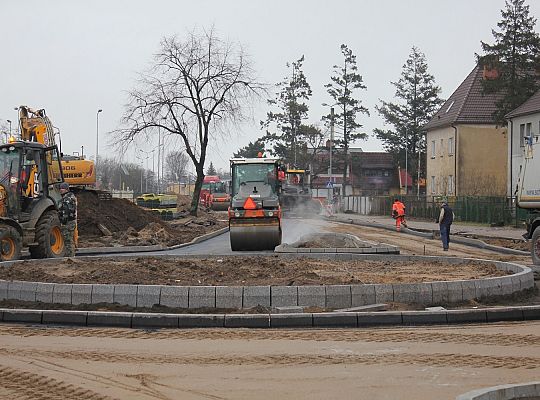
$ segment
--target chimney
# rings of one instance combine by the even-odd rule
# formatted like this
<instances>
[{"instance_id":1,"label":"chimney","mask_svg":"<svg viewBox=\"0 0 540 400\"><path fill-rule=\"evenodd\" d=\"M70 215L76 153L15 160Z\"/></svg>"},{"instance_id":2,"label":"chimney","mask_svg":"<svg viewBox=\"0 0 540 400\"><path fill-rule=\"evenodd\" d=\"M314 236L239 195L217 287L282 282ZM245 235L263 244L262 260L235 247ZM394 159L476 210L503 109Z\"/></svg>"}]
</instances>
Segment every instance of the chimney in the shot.
<instances>
[{"instance_id":1,"label":"chimney","mask_svg":"<svg viewBox=\"0 0 540 400\"><path fill-rule=\"evenodd\" d=\"M483 80L494 80L498 78L499 76L499 70L494 66L485 64L483 67Z\"/></svg>"}]
</instances>

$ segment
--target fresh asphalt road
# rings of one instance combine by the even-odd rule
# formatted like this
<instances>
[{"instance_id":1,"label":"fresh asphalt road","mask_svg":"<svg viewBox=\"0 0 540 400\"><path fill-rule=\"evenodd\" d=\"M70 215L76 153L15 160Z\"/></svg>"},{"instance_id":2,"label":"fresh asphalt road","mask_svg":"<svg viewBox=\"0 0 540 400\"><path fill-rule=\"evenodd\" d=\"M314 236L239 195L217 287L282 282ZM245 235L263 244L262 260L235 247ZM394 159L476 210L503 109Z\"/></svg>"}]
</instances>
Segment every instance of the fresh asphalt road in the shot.
<instances>
[{"instance_id":1,"label":"fresh asphalt road","mask_svg":"<svg viewBox=\"0 0 540 400\"><path fill-rule=\"evenodd\" d=\"M193 255L214 255L249 254L272 253L272 251L242 252L233 252L230 247L229 231L225 233L205 241L201 243L176 249L151 252L124 254L114 254L117 255L180 255L186 254ZM281 242L286 243L291 243L297 240L304 234L324 231L331 226L336 224L320 219L308 219L284 218L282 222L283 237Z\"/></svg>"}]
</instances>

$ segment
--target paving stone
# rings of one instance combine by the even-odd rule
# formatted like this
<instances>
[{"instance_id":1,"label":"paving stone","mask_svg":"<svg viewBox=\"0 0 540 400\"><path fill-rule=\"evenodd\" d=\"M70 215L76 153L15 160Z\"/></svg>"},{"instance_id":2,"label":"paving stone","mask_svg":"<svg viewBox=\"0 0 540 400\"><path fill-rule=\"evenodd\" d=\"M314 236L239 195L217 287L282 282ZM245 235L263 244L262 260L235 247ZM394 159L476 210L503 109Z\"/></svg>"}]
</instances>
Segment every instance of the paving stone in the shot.
<instances>
[{"instance_id":1,"label":"paving stone","mask_svg":"<svg viewBox=\"0 0 540 400\"><path fill-rule=\"evenodd\" d=\"M314 307L325 308L326 304L326 292L324 286L298 286L298 305L305 307Z\"/></svg>"},{"instance_id":2,"label":"paving stone","mask_svg":"<svg viewBox=\"0 0 540 400\"><path fill-rule=\"evenodd\" d=\"M8 286L9 282L7 281L1 280L0 283L0 300L4 300L8 298Z\"/></svg>"},{"instance_id":3,"label":"paving stone","mask_svg":"<svg viewBox=\"0 0 540 400\"><path fill-rule=\"evenodd\" d=\"M42 317L42 323L45 324L72 325L80 325L85 326L87 323L87 312L83 311L75 311L53 310L44 310Z\"/></svg>"},{"instance_id":4,"label":"paving stone","mask_svg":"<svg viewBox=\"0 0 540 400\"><path fill-rule=\"evenodd\" d=\"M22 284L20 290L20 300L24 301L35 302L36 296L36 294L37 282L22 282Z\"/></svg>"},{"instance_id":5,"label":"paving stone","mask_svg":"<svg viewBox=\"0 0 540 400\"><path fill-rule=\"evenodd\" d=\"M13 322L36 323L41 323L42 317L42 310L21 310L23 309L15 310L10 310L4 309L3 316L3 322Z\"/></svg>"},{"instance_id":6,"label":"paving stone","mask_svg":"<svg viewBox=\"0 0 540 400\"><path fill-rule=\"evenodd\" d=\"M393 288L391 284L374 284L375 292L375 303L384 303L393 302L394 300L394 295Z\"/></svg>"},{"instance_id":7,"label":"paving stone","mask_svg":"<svg viewBox=\"0 0 540 400\"><path fill-rule=\"evenodd\" d=\"M487 322L486 310L477 309L479 310L448 310L447 315L448 323L465 322Z\"/></svg>"},{"instance_id":8,"label":"paving stone","mask_svg":"<svg viewBox=\"0 0 540 400\"><path fill-rule=\"evenodd\" d=\"M161 292L160 305L173 308L188 308L189 294L189 288L186 286L162 286Z\"/></svg>"},{"instance_id":9,"label":"paving stone","mask_svg":"<svg viewBox=\"0 0 540 400\"><path fill-rule=\"evenodd\" d=\"M447 324L447 315L446 311L403 311L402 316L403 324L410 325L436 324Z\"/></svg>"},{"instance_id":10,"label":"paving stone","mask_svg":"<svg viewBox=\"0 0 540 400\"><path fill-rule=\"evenodd\" d=\"M357 327L357 317L356 313L346 313L348 312L341 313L334 312L330 313L313 313L313 327Z\"/></svg>"},{"instance_id":11,"label":"paving stone","mask_svg":"<svg viewBox=\"0 0 540 400\"><path fill-rule=\"evenodd\" d=\"M71 304L72 285L70 284L54 284L53 293L53 303L60 304Z\"/></svg>"},{"instance_id":12,"label":"paving stone","mask_svg":"<svg viewBox=\"0 0 540 400\"><path fill-rule=\"evenodd\" d=\"M527 320L539 320L540 318L540 306L522 306L521 308L523 313L524 319Z\"/></svg>"},{"instance_id":13,"label":"paving stone","mask_svg":"<svg viewBox=\"0 0 540 400\"><path fill-rule=\"evenodd\" d=\"M351 307L352 302L351 289L351 285L326 285L326 308L332 308L330 309L341 308L346 308Z\"/></svg>"},{"instance_id":14,"label":"paving stone","mask_svg":"<svg viewBox=\"0 0 540 400\"><path fill-rule=\"evenodd\" d=\"M456 282L460 282L462 287L462 291L463 301L471 300L477 298L476 289L476 285L474 280L463 280L459 281L453 281Z\"/></svg>"},{"instance_id":15,"label":"paving stone","mask_svg":"<svg viewBox=\"0 0 540 400\"><path fill-rule=\"evenodd\" d=\"M433 303L432 287L430 283L411 283L409 284L396 284L392 285L394 293L394 302L409 304L416 304L429 305Z\"/></svg>"},{"instance_id":16,"label":"paving stone","mask_svg":"<svg viewBox=\"0 0 540 400\"><path fill-rule=\"evenodd\" d=\"M92 296L93 284L72 284L71 300L71 304L75 305L86 304L92 304Z\"/></svg>"},{"instance_id":17,"label":"paving stone","mask_svg":"<svg viewBox=\"0 0 540 400\"><path fill-rule=\"evenodd\" d=\"M189 286L189 308L215 308L216 304L216 287L212 286Z\"/></svg>"},{"instance_id":18,"label":"paving stone","mask_svg":"<svg viewBox=\"0 0 540 400\"><path fill-rule=\"evenodd\" d=\"M243 293L243 286L218 286L215 288L216 292L216 303L215 307L219 309L242 309Z\"/></svg>"},{"instance_id":19,"label":"paving stone","mask_svg":"<svg viewBox=\"0 0 540 400\"><path fill-rule=\"evenodd\" d=\"M178 314L179 324L179 328L223 328L225 325L225 314Z\"/></svg>"},{"instance_id":20,"label":"paving stone","mask_svg":"<svg viewBox=\"0 0 540 400\"><path fill-rule=\"evenodd\" d=\"M177 314L146 313L133 313L132 318L132 328L145 328L149 327L164 328L178 328L179 324L179 319Z\"/></svg>"},{"instance_id":21,"label":"paving stone","mask_svg":"<svg viewBox=\"0 0 540 400\"><path fill-rule=\"evenodd\" d=\"M365 284L367 285L351 285L351 307L354 307L367 305L371 305L376 303L375 289L374 285Z\"/></svg>"},{"instance_id":22,"label":"paving stone","mask_svg":"<svg viewBox=\"0 0 540 400\"><path fill-rule=\"evenodd\" d=\"M87 315L87 326L102 326L125 327L131 327L131 323L132 313L124 312L99 312L89 311Z\"/></svg>"},{"instance_id":23,"label":"paving stone","mask_svg":"<svg viewBox=\"0 0 540 400\"><path fill-rule=\"evenodd\" d=\"M10 281L8 285L8 294L7 298L10 300L19 300L20 298L21 293L21 289L23 282L19 281Z\"/></svg>"},{"instance_id":24,"label":"paving stone","mask_svg":"<svg viewBox=\"0 0 540 400\"><path fill-rule=\"evenodd\" d=\"M271 306L274 307L293 306L297 306L298 302L298 286L271 286Z\"/></svg>"},{"instance_id":25,"label":"paving stone","mask_svg":"<svg viewBox=\"0 0 540 400\"><path fill-rule=\"evenodd\" d=\"M159 305L160 303L161 285L138 285L137 291L136 304L137 307L146 307L150 308L155 305Z\"/></svg>"},{"instance_id":26,"label":"paving stone","mask_svg":"<svg viewBox=\"0 0 540 400\"><path fill-rule=\"evenodd\" d=\"M511 307L505 308L501 307L496 309L486 309L487 317L487 322L504 321L522 321L524 318L522 309L515 307Z\"/></svg>"},{"instance_id":27,"label":"paving stone","mask_svg":"<svg viewBox=\"0 0 540 400\"><path fill-rule=\"evenodd\" d=\"M402 325L402 316L401 312L363 312L361 313L357 313L358 326L369 326L392 325Z\"/></svg>"},{"instance_id":28,"label":"paving stone","mask_svg":"<svg viewBox=\"0 0 540 400\"><path fill-rule=\"evenodd\" d=\"M127 305L132 307L136 307L137 303L137 285L129 285L122 284L118 285L114 285L113 302L123 305Z\"/></svg>"},{"instance_id":29,"label":"paving stone","mask_svg":"<svg viewBox=\"0 0 540 400\"><path fill-rule=\"evenodd\" d=\"M288 314L270 314L270 326L273 328L281 328L285 327L294 328L309 328L313 326L313 318L312 314L308 313L294 313Z\"/></svg>"},{"instance_id":30,"label":"paving stone","mask_svg":"<svg viewBox=\"0 0 540 400\"><path fill-rule=\"evenodd\" d=\"M225 317L224 326L230 328L270 328L270 318L269 314L226 314Z\"/></svg>"},{"instance_id":31,"label":"paving stone","mask_svg":"<svg viewBox=\"0 0 540 400\"><path fill-rule=\"evenodd\" d=\"M250 308L258 306L271 307L270 298L270 286L245 286L243 293L243 308Z\"/></svg>"},{"instance_id":32,"label":"paving stone","mask_svg":"<svg viewBox=\"0 0 540 400\"><path fill-rule=\"evenodd\" d=\"M36 289L36 302L51 303L53 302L53 295L54 283L41 283L41 282L37 284Z\"/></svg>"}]
</instances>

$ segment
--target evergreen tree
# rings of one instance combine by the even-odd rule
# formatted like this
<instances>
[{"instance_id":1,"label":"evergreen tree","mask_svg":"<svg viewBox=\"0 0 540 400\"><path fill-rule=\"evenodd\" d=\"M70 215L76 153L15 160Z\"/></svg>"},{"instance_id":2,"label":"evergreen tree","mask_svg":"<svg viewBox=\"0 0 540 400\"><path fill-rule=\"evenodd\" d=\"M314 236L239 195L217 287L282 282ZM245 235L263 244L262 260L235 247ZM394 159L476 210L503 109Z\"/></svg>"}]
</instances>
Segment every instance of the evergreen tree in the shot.
<instances>
[{"instance_id":1,"label":"evergreen tree","mask_svg":"<svg viewBox=\"0 0 540 400\"><path fill-rule=\"evenodd\" d=\"M249 144L241 148L235 153L232 155L236 158L252 158L257 157L259 152L265 153L266 149L265 148L265 142L264 138L260 138L253 142L249 142Z\"/></svg>"},{"instance_id":2,"label":"evergreen tree","mask_svg":"<svg viewBox=\"0 0 540 400\"><path fill-rule=\"evenodd\" d=\"M206 175L216 175L217 173L217 172L212 162L210 162L210 164L206 172Z\"/></svg>"},{"instance_id":3,"label":"evergreen tree","mask_svg":"<svg viewBox=\"0 0 540 400\"><path fill-rule=\"evenodd\" d=\"M354 91L359 90L363 90L367 88L364 84L362 76L358 73L356 57L346 44L342 44L340 48L343 56L343 64L339 65L334 65L333 75L329 84L325 85L328 93L337 107L334 117L334 123L336 127L336 133L334 142L337 148L343 148L343 162L344 166L343 175L343 182L346 183L346 176L349 162L348 157L348 150L352 142L359 139L366 139L367 133L357 131L363 126L356 119L358 113L369 115L367 108L361 105L361 100L354 97ZM332 117L328 115L322 118L327 121Z\"/></svg>"},{"instance_id":4,"label":"evergreen tree","mask_svg":"<svg viewBox=\"0 0 540 400\"><path fill-rule=\"evenodd\" d=\"M487 79L483 81L483 87L484 93L499 93L504 96L496 103L497 109L494 115L496 121L503 126L506 122L504 116L524 102L540 88L540 79L538 73L540 69L540 37L534 30L536 22L535 18L529 15L529 6L524 4L524 0L507 0L505 10L501 10L502 19L497 25L500 31L492 30L495 44L491 45L482 41L481 44L484 56L477 56L480 65L496 70L499 74L493 79Z\"/></svg>"},{"instance_id":5,"label":"evergreen tree","mask_svg":"<svg viewBox=\"0 0 540 400\"><path fill-rule=\"evenodd\" d=\"M428 65L424 54L418 48L413 47L407 61L403 66L400 79L396 82L390 82L396 89L395 96L400 102L389 102L381 101L382 105L375 107L386 123L393 126L393 130L374 129L374 135L382 141L385 149L394 155L395 162L403 168L407 156L407 170L418 173L418 162L425 153L425 136L422 131L422 127L429 121L444 101L438 96L441 91L440 87L435 84L434 77L428 71ZM425 165L420 165L420 175L425 178Z\"/></svg>"},{"instance_id":6,"label":"evergreen tree","mask_svg":"<svg viewBox=\"0 0 540 400\"><path fill-rule=\"evenodd\" d=\"M301 58L291 64L287 63L287 67L292 67L292 76L285 77L283 81L277 84L279 91L276 95L275 99L268 100L269 105L277 107L277 112L268 112L266 121L261 121L261 127L266 130L265 141L273 146L272 153L281 158L287 163L294 164L298 163L298 156L301 150L302 145L305 141L302 135L301 129L302 121L307 119L309 107L306 103L312 95L312 91L302 69L304 59L304 55ZM272 127L273 131L268 130Z\"/></svg>"}]
</instances>

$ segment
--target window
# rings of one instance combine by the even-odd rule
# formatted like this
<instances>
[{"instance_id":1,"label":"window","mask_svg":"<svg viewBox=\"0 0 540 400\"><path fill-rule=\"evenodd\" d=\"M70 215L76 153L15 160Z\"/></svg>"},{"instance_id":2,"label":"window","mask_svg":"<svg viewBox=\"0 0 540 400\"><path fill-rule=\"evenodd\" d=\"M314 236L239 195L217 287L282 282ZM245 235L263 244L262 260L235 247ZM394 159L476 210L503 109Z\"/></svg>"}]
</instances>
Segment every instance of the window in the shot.
<instances>
[{"instance_id":1,"label":"window","mask_svg":"<svg viewBox=\"0 0 540 400\"><path fill-rule=\"evenodd\" d=\"M454 138L452 137L448 139L448 155L451 156L454 154Z\"/></svg>"},{"instance_id":2,"label":"window","mask_svg":"<svg viewBox=\"0 0 540 400\"><path fill-rule=\"evenodd\" d=\"M440 142L440 157L443 157L444 141L444 139L441 139Z\"/></svg>"},{"instance_id":3,"label":"window","mask_svg":"<svg viewBox=\"0 0 540 400\"><path fill-rule=\"evenodd\" d=\"M526 125L526 129L525 136L530 138L532 133L531 130L532 132L532 123L527 123ZM531 142L533 142L529 140L531 139L527 139Z\"/></svg>"},{"instance_id":4,"label":"window","mask_svg":"<svg viewBox=\"0 0 540 400\"><path fill-rule=\"evenodd\" d=\"M434 194L436 193L435 186L435 176L431 176L431 193Z\"/></svg>"},{"instance_id":5,"label":"window","mask_svg":"<svg viewBox=\"0 0 540 400\"><path fill-rule=\"evenodd\" d=\"M431 158L435 158L436 152L435 145L435 141L434 139L431 143Z\"/></svg>"},{"instance_id":6,"label":"window","mask_svg":"<svg viewBox=\"0 0 540 400\"><path fill-rule=\"evenodd\" d=\"M520 124L520 147L524 147L525 143L524 144L525 128L525 124Z\"/></svg>"},{"instance_id":7,"label":"window","mask_svg":"<svg viewBox=\"0 0 540 400\"><path fill-rule=\"evenodd\" d=\"M454 190L454 179L453 175L449 175L448 178L448 186L447 190L448 194L453 194Z\"/></svg>"}]
</instances>

